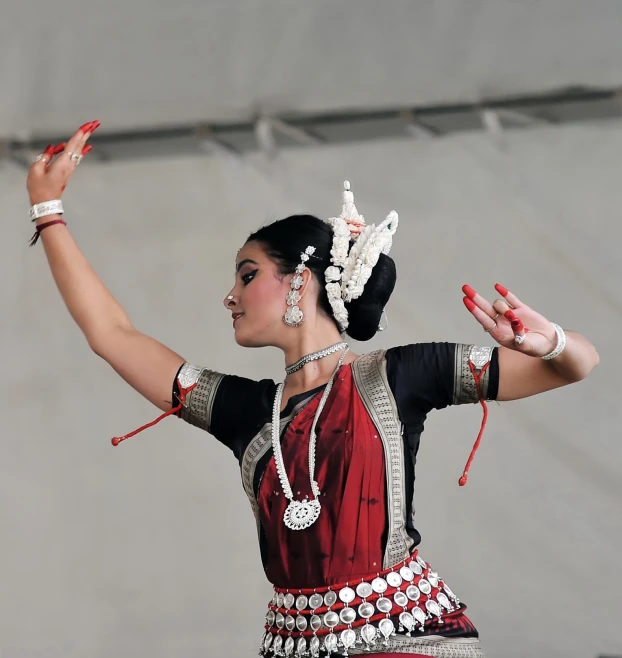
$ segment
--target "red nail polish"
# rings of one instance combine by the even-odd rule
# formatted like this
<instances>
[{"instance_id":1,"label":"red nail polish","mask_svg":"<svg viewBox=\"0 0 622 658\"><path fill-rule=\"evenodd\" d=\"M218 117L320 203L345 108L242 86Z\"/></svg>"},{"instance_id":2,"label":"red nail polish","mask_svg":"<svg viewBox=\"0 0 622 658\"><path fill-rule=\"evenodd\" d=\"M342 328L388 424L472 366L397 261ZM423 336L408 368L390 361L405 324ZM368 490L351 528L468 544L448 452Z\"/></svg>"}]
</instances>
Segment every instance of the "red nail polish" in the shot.
<instances>
[{"instance_id":1,"label":"red nail polish","mask_svg":"<svg viewBox=\"0 0 622 658\"><path fill-rule=\"evenodd\" d=\"M79 130L84 133L90 132L90 128L93 122L92 121L86 123L81 126L80 126Z\"/></svg>"},{"instance_id":2,"label":"red nail polish","mask_svg":"<svg viewBox=\"0 0 622 658\"><path fill-rule=\"evenodd\" d=\"M60 153L65 150L66 144L67 143L63 143L56 145L53 149L53 154L55 155Z\"/></svg>"},{"instance_id":3,"label":"red nail polish","mask_svg":"<svg viewBox=\"0 0 622 658\"><path fill-rule=\"evenodd\" d=\"M88 154L93 148L93 146L91 145L86 145L82 150L81 155L84 156Z\"/></svg>"},{"instance_id":4,"label":"red nail polish","mask_svg":"<svg viewBox=\"0 0 622 658\"><path fill-rule=\"evenodd\" d=\"M101 122L97 120L91 123L90 131L91 133L95 131L101 124Z\"/></svg>"},{"instance_id":5,"label":"red nail polish","mask_svg":"<svg viewBox=\"0 0 622 658\"><path fill-rule=\"evenodd\" d=\"M514 332L521 332L524 330L524 326L521 320L520 319L516 319L511 321L511 326Z\"/></svg>"},{"instance_id":6,"label":"red nail polish","mask_svg":"<svg viewBox=\"0 0 622 658\"><path fill-rule=\"evenodd\" d=\"M53 150L54 146L55 145L49 144L45 147L45 148L43 152L47 152L51 150Z\"/></svg>"},{"instance_id":7,"label":"red nail polish","mask_svg":"<svg viewBox=\"0 0 622 658\"><path fill-rule=\"evenodd\" d=\"M464 297L463 300L464 305L466 306L468 310L472 312L476 307L475 303L470 299L468 297Z\"/></svg>"},{"instance_id":8,"label":"red nail polish","mask_svg":"<svg viewBox=\"0 0 622 658\"><path fill-rule=\"evenodd\" d=\"M517 320L516 316L514 315L513 311L509 310L504 313L504 317L506 317L511 322Z\"/></svg>"},{"instance_id":9,"label":"red nail polish","mask_svg":"<svg viewBox=\"0 0 622 658\"><path fill-rule=\"evenodd\" d=\"M475 290L470 286L466 284L462 286L462 289L463 293L470 299L472 300L475 296L477 294Z\"/></svg>"},{"instance_id":10,"label":"red nail polish","mask_svg":"<svg viewBox=\"0 0 622 658\"><path fill-rule=\"evenodd\" d=\"M508 293L508 289L501 285L502 284L497 283L494 288L504 297L506 297Z\"/></svg>"}]
</instances>

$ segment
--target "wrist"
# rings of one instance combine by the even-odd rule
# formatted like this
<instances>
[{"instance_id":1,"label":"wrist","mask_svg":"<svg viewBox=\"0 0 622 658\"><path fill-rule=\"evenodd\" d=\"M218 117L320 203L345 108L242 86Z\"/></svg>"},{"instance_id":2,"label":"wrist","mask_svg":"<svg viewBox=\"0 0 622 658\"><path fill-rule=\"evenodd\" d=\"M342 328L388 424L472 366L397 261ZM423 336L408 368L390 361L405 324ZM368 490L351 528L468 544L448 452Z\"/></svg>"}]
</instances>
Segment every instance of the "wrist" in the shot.
<instances>
[{"instance_id":1,"label":"wrist","mask_svg":"<svg viewBox=\"0 0 622 658\"><path fill-rule=\"evenodd\" d=\"M39 226L45 223L55 220L61 219L62 217L63 216L59 213L55 213L57 214L54 214L43 216L35 220L35 226Z\"/></svg>"}]
</instances>

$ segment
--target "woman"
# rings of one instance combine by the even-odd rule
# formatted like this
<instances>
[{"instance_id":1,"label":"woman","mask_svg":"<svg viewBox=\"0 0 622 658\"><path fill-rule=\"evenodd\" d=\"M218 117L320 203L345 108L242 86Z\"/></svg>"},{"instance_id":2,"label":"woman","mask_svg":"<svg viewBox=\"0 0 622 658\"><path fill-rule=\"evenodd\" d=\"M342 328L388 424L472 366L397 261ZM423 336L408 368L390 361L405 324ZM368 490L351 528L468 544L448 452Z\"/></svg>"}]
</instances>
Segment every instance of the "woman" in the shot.
<instances>
[{"instance_id":1,"label":"woman","mask_svg":"<svg viewBox=\"0 0 622 658\"><path fill-rule=\"evenodd\" d=\"M243 483L255 516L263 565L276 591L268 609L260 653L265 656L309 656L398 653L417 656L481 657L478 634L459 599L417 551L421 538L413 523L414 467L426 413L452 404L481 403L486 414L485 399L514 400L584 379L599 361L595 349L585 338L555 326L497 283L499 298L492 304L468 286L463 286L465 307L499 345L495 348L441 343L408 345L357 356L350 351L343 334L365 341L375 335L396 280L395 266L388 254L399 220L393 211L379 226L367 225L357 211L347 183L341 216L324 221L309 215L289 217L259 229L249 237L237 255L234 286L223 302L232 317L236 343L246 347L274 346L283 349L287 373L281 385L269 380L254 381L197 367L136 329L84 259L62 220L61 194L82 156L88 152L87 139L100 123L84 125L66 145L49 146L33 165L28 180L32 219L38 223L35 239L41 235L52 272L67 307L95 353L102 357L135 389L168 415L173 413L212 434L231 449L240 462ZM459 483L465 485L471 456ZM113 439L115 446L135 433Z\"/></svg>"}]
</instances>

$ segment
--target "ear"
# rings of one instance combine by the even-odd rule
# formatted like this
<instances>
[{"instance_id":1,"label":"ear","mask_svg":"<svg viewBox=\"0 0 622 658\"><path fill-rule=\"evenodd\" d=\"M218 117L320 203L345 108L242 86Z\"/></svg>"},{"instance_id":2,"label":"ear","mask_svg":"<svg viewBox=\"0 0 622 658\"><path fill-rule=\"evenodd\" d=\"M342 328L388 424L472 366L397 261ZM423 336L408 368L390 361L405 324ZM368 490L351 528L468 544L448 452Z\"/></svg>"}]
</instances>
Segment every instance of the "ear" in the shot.
<instances>
[{"instance_id":1,"label":"ear","mask_svg":"<svg viewBox=\"0 0 622 658\"><path fill-rule=\"evenodd\" d=\"M301 274L303 281L303 286L297 291L300 295L301 299L304 298L305 294L312 286L313 278L313 274L311 270L307 267Z\"/></svg>"}]
</instances>

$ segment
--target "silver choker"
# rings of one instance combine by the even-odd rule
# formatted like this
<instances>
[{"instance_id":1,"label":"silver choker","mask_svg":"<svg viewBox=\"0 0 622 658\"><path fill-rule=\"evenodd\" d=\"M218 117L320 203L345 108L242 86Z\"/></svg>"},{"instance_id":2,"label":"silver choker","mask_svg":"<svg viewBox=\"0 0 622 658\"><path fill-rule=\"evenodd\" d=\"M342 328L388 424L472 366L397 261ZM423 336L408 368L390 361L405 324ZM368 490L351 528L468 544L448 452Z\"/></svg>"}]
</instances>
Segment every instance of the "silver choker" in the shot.
<instances>
[{"instance_id":1,"label":"silver choker","mask_svg":"<svg viewBox=\"0 0 622 658\"><path fill-rule=\"evenodd\" d=\"M340 342L329 347L313 353L304 356L292 365L290 366L286 366L285 371L288 376L296 372L302 368L308 363L325 357L349 346L344 342Z\"/></svg>"}]
</instances>

